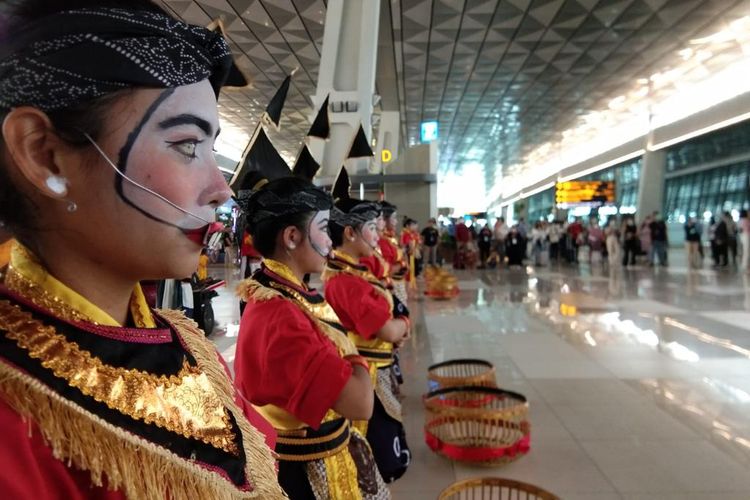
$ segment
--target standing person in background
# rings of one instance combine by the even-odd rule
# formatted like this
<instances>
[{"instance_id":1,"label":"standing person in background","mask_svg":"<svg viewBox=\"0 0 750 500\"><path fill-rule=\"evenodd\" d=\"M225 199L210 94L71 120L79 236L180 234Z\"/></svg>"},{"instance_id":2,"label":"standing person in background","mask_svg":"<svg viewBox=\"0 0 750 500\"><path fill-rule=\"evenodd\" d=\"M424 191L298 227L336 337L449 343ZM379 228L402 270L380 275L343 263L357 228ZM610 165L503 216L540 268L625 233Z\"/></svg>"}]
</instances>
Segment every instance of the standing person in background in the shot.
<instances>
[{"instance_id":1,"label":"standing person in background","mask_svg":"<svg viewBox=\"0 0 750 500\"><path fill-rule=\"evenodd\" d=\"M437 248L439 241L439 233L436 227L436 221L434 218L430 218L426 227L422 230L421 234L423 245L422 257L425 265L435 266L437 263Z\"/></svg>"},{"instance_id":2,"label":"standing person in background","mask_svg":"<svg viewBox=\"0 0 750 500\"><path fill-rule=\"evenodd\" d=\"M469 245L471 241L471 234L464 219L458 219L455 225L455 235L457 247L453 264L455 269L464 269L466 266L466 258Z\"/></svg>"},{"instance_id":3,"label":"standing person in background","mask_svg":"<svg viewBox=\"0 0 750 500\"><path fill-rule=\"evenodd\" d=\"M740 232L741 249L742 253L741 269L744 269L746 273L750 273L750 217L747 209L742 209L740 212L740 220L739 224Z\"/></svg>"},{"instance_id":4,"label":"standing person in background","mask_svg":"<svg viewBox=\"0 0 750 500\"><path fill-rule=\"evenodd\" d=\"M479 268L483 269L487 266L487 261L489 257L492 244L492 231L489 227L489 224L485 224L485 226L479 231L477 244L479 249L480 257L480 263Z\"/></svg>"},{"instance_id":5,"label":"standing person in background","mask_svg":"<svg viewBox=\"0 0 750 500\"><path fill-rule=\"evenodd\" d=\"M589 256L589 262L590 264L602 262L602 254L605 247L605 235L596 217L592 217L590 220L590 224L587 233L587 241L590 249Z\"/></svg>"},{"instance_id":6,"label":"standing person in background","mask_svg":"<svg viewBox=\"0 0 750 500\"><path fill-rule=\"evenodd\" d=\"M517 226L512 226L506 239L506 252L508 259L508 266L522 266L526 251L526 240L519 234Z\"/></svg>"},{"instance_id":7,"label":"standing person in background","mask_svg":"<svg viewBox=\"0 0 750 500\"><path fill-rule=\"evenodd\" d=\"M499 262L502 263L505 257L505 242L508 232L508 227L503 217L499 217L494 224L493 231L494 249L497 253L499 258Z\"/></svg>"},{"instance_id":8,"label":"standing person in background","mask_svg":"<svg viewBox=\"0 0 750 500\"><path fill-rule=\"evenodd\" d=\"M717 267L724 267L728 266L729 236L729 226L727 213L723 213L720 217L716 225L715 234L714 233L717 256Z\"/></svg>"},{"instance_id":9,"label":"standing person in background","mask_svg":"<svg viewBox=\"0 0 750 500\"><path fill-rule=\"evenodd\" d=\"M691 216L684 225L685 235L685 241L687 253L688 266L691 268L699 268L701 262L700 257L701 233L696 218Z\"/></svg>"},{"instance_id":10,"label":"standing person in background","mask_svg":"<svg viewBox=\"0 0 750 500\"><path fill-rule=\"evenodd\" d=\"M0 280L0 490L8 499L135 499L284 498L276 478L273 428L239 398L213 343L180 311L150 309L139 282L146 279L180 279L191 275L197 266L206 233L217 209L232 195L212 153L220 126L216 98L234 68L229 46L219 33L179 21L151 2L140 0L21 0L4 3L0 20L0 123L0 223L15 239L9 263Z\"/></svg>"},{"instance_id":11,"label":"standing person in background","mask_svg":"<svg viewBox=\"0 0 750 500\"><path fill-rule=\"evenodd\" d=\"M523 217L520 217L518 225L517 223L517 228L518 232L522 238L527 239L527 226L525 221Z\"/></svg>"},{"instance_id":12,"label":"standing person in background","mask_svg":"<svg viewBox=\"0 0 750 500\"><path fill-rule=\"evenodd\" d=\"M234 240L233 233L229 228L225 228L223 232L223 242L222 240L224 251L224 263L225 267L229 268L233 268L236 264L236 258Z\"/></svg>"},{"instance_id":13,"label":"standing person in background","mask_svg":"<svg viewBox=\"0 0 750 500\"><path fill-rule=\"evenodd\" d=\"M659 265L664 266L668 266L668 258L667 253L668 239L666 223L658 212L654 212L653 220L649 225L652 249L652 254L651 265L655 265L657 256L659 261Z\"/></svg>"},{"instance_id":14,"label":"standing person in background","mask_svg":"<svg viewBox=\"0 0 750 500\"><path fill-rule=\"evenodd\" d=\"M574 263L578 263L578 253L581 243L580 236L584 230L583 226L579 218L575 218L573 222L568 227L567 233L569 238L569 246L571 251L569 257L569 262Z\"/></svg>"},{"instance_id":15,"label":"standing person in background","mask_svg":"<svg viewBox=\"0 0 750 500\"><path fill-rule=\"evenodd\" d=\"M531 251L531 259L534 265L539 266L544 264L542 256L543 252L546 250L547 236L543 223L541 221L537 221L533 226L530 237Z\"/></svg>"},{"instance_id":16,"label":"standing person in background","mask_svg":"<svg viewBox=\"0 0 750 500\"><path fill-rule=\"evenodd\" d=\"M635 221L632 217L627 217L624 223L622 232L623 236L623 246L624 250L623 254L622 265L626 267L636 265L636 256L639 247L638 240L637 227Z\"/></svg>"},{"instance_id":17,"label":"standing person in background","mask_svg":"<svg viewBox=\"0 0 750 500\"><path fill-rule=\"evenodd\" d=\"M647 215L644 219L639 228L639 232L641 251L647 258L648 262L653 265L654 256L653 253L651 231L651 224L653 221L652 215Z\"/></svg>"},{"instance_id":18,"label":"standing person in background","mask_svg":"<svg viewBox=\"0 0 750 500\"><path fill-rule=\"evenodd\" d=\"M744 269L746 273L750 273L750 216L748 216L748 211L743 208L740 212L740 250L742 253L742 261L739 269Z\"/></svg>"},{"instance_id":19,"label":"standing person in background","mask_svg":"<svg viewBox=\"0 0 750 500\"><path fill-rule=\"evenodd\" d=\"M718 222L716 222L716 218L712 215L708 222L708 240L711 246L711 259L716 267L719 265L719 247L716 243L716 230L719 226Z\"/></svg>"},{"instance_id":20,"label":"standing person in background","mask_svg":"<svg viewBox=\"0 0 750 500\"><path fill-rule=\"evenodd\" d=\"M562 225L561 221L556 220L548 226L549 256L550 260L559 263L561 251L560 246L562 231Z\"/></svg>"},{"instance_id":21,"label":"standing person in background","mask_svg":"<svg viewBox=\"0 0 750 500\"><path fill-rule=\"evenodd\" d=\"M733 265L737 266L738 242L738 234L739 230L737 225L734 220L730 212L725 212L724 215L727 224L728 240L728 252L731 257Z\"/></svg>"},{"instance_id":22,"label":"standing person in background","mask_svg":"<svg viewBox=\"0 0 750 500\"><path fill-rule=\"evenodd\" d=\"M615 217L611 217L605 230L606 246L608 257L608 264L612 269L619 264L620 258L620 232Z\"/></svg>"}]
</instances>

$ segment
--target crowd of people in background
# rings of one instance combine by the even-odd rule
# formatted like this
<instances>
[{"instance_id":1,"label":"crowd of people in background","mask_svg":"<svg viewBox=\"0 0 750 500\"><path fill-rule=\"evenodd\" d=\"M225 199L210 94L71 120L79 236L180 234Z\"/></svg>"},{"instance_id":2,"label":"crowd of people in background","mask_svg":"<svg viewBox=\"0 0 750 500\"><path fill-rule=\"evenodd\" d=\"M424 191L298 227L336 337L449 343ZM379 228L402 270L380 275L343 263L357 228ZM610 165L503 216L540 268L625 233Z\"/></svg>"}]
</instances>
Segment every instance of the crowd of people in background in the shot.
<instances>
[{"instance_id":1,"label":"crowd of people in background","mask_svg":"<svg viewBox=\"0 0 750 500\"><path fill-rule=\"evenodd\" d=\"M451 265L457 269L481 269L508 266L590 263L609 267L654 266L668 266L670 242L668 226L662 215L655 211L638 223L634 215L611 216L602 224L598 216L593 216L587 220L578 217L568 221L537 221L529 224L522 218L510 225L501 216L493 223L468 219L441 220L440 224L432 217L420 231L417 221L405 217L402 244L406 253L415 256L417 275L423 265ZM689 217L684 224L684 238L688 265L693 268L702 267L707 258L715 268L737 267L747 270L750 244L750 219L746 210L739 210L739 221L735 221L730 212L725 212L705 222L695 217Z\"/></svg>"},{"instance_id":2,"label":"crowd of people in background","mask_svg":"<svg viewBox=\"0 0 750 500\"><path fill-rule=\"evenodd\" d=\"M579 217L569 221L537 221L529 225L522 217L517 223L509 224L501 216L493 223L479 223L475 220L454 219L447 223L430 218L421 229L417 220L404 216L398 240L407 258L413 261L414 276L419 275L424 266L448 264L457 269L481 269L508 266L588 263L595 265L631 267L636 265L669 266L669 237L667 225L659 213L653 212L638 223L633 215L610 217L603 225L596 216L585 220ZM715 268L737 267L747 270L750 252L744 250L750 247L750 221L747 210L739 210L739 220L735 221L730 211L711 218L705 223L696 217L689 217L684 224L684 236L687 264L693 268L702 267L707 258ZM235 255L235 239L228 228L215 232L206 249L210 262L234 262L242 260L242 268L251 269L245 260L256 262L246 249L253 247L242 240Z\"/></svg>"}]
</instances>

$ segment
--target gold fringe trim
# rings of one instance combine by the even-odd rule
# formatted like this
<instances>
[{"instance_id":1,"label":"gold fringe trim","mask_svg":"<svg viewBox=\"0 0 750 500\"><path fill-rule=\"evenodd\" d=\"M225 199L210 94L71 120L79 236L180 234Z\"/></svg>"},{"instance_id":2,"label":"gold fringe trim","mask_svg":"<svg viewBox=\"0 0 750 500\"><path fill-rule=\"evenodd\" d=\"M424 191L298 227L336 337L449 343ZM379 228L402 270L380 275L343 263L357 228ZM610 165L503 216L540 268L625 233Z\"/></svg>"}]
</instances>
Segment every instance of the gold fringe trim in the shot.
<instances>
[{"instance_id":1,"label":"gold fringe trim","mask_svg":"<svg viewBox=\"0 0 750 500\"><path fill-rule=\"evenodd\" d=\"M157 375L139 370L120 368L104 364L100 359L83 350L74 342L69 341L51 326L47 326L36 320L27 312L5 300L0 300L0 329L7 331L6 336L12 340L32 358L38 360L57 377L65 380L67 384L108 407L134 419L152 424L188 438L196 439L235 455L239 453L226 409L215 392L206 374L197 367L191 367L185 362L179 373L174 376Z\"/></svg>"},{"instance_id":2,"label":"gold fringe trim","mask_svg":"<svg viewBox=\"0 0 750 500\"><path fill-rule=\"evenodd\" d=\"M246 459L246 473L249 481L254 488L253 496L263 498L285 498L286 496L277 481L275 463L275 455L265 442L263 434L253 427L236 404L235 399L236 390L230 382L224 368L218 360L218 354L214 346L205 336L194 321L188 318L181 311L167 310L159 310L158 313L176 328L201 369L209 378L216 392L233 415L242 434L242 438Z\"/></svg>"},{"instance_id":3,"label":"gold fringe trim","mask_svg":"<svg viewBox=\"0 0 750 500\"><path fill-rule=\"evenodd\" d=\"M285 498L276 481L266 482L257 477L254 491L243 492L219 474L184 459L165 449L109 423L59 395L37 380L16 370L4 363L0 363L0 397L25 419L31 420L37 425L56 458L76 468L89 471L92 484L102 487L105 476L109 489L122 491L127 498L141 500L162 500L167 497L173 500L213 499L226 500L253 498Z\"/></svg>"}]
</instances>

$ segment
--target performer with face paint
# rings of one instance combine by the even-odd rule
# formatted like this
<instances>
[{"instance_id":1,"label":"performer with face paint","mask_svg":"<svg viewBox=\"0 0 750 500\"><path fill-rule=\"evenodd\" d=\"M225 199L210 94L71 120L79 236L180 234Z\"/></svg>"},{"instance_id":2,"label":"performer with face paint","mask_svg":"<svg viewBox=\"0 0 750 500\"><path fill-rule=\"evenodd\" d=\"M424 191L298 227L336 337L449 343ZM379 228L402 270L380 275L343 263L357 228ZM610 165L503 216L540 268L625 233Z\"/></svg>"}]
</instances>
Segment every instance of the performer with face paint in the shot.
<instances>
[{"instance_id":1,"label":"performer with face paint","mask_svg":"<svg viewBox=\"0 0 750 500\"><path fill-rule=\"evenodd\" d=\"M0 223L16 239L0 282L0 425L4 434L0 449L0 490L9 498L70 498L196 499L283 498L275 473L273 428L248 405L238 399L214 346L181 312L150 310L138 283L145 279L184 278L196 268L206 228L230 192L213 158L212 147L219 129L216 98L233 67L230 50L220 34L177 21L148 1L81 0L61 2L20 0L15 11L3 10L0 51Z\"/></svg>"},{"instance_id":2,"label":"performer with face paint","mask_svg":"<svg viewBox=\"0 0 750 500\"><path fill-rule=\"evenodd\" d=\"M337 200L331 216L330 229L334 247L333 257L329 259L322 277L325 284L325 295L362 355L367 359L376 395L373 416L369 421L354 422L356 426L367 436L380 471L386 481L391 482L403 475L409 463L410 457L401 416L401 407L398 397L399 390L394 371L394 346L399 347L409 335L410 323L407 310L360 260L372 256L378 243L377 220L379 208L375 203L348 198L348 187L341 187L341 178L347 178L343 169L334 191Z\"/></svg>"},{"instance_id":3,"label":"performer with face paint","mask_svg":"<svg viewBox=\"0 0 750 500\"><path fill-rule=\"evenodd\" d=\"M247 304L241 321L235 363L237 388L273 425L279 436L276 451L280 459L278 480L291 499L381 499L390 497L364 436L351 426L351 420L367 420L372 415L373 391L368 364L348 337L336 314L320 294L303 283L304 274L321 272L331 249L328 227L332 201L329 195L306 180L294 176L274 180L238 201L245 211L248 228L256 248L265 257L261 269L240 285L238 291Z\"/></svg>"},{"instance_id":4,"label":"performer with face paint","mask_svg":"<svg viewBox=\"0 0 750 500\"><path fill-rule=\"evenodd\" d=\"M396 206L386 201L382 201L381 205L384 222L384 226L380 233L380 237L378 244L384 259L389 264L393 290L394 295L406 305L408 295L405 280L408 269L406 258L397 238L396 229L398 227L397 208Z\"/></svg>"}]
</instances>

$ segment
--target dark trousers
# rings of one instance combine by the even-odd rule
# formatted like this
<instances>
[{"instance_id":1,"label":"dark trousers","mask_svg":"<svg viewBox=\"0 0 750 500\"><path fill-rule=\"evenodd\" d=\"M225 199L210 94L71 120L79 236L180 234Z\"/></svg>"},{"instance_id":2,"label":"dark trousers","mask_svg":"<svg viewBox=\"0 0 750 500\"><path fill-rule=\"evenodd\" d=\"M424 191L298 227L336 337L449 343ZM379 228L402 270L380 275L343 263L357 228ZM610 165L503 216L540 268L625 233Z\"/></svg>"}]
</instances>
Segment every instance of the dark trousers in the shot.
<instances>
[{"instance_id":1,"label":"dark trousers","mask_svg":"<svg viewBox=\"0 0 750 500\"><path fill-rule=\"evenodd\" d=\"M636 256L638 249L638 245L636 239L629 239L624 241L624 251L622 263L623 266L631 265L635 265L636 261Z\"/></svg>"}]
</instances>

